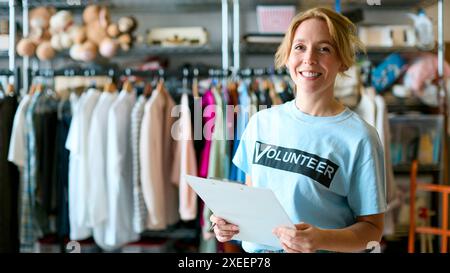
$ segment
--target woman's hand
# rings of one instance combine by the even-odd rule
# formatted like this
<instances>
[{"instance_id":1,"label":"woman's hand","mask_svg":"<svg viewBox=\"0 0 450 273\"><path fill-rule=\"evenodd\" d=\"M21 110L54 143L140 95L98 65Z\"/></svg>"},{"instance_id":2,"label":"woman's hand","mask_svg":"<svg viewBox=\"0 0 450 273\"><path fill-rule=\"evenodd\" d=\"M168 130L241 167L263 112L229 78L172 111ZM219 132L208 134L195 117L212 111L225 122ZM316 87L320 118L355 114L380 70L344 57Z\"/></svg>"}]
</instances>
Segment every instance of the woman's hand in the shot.
<instances>
[{"instance_id":1,"label":"woman's hand","mask_svg":"<svg viewBox=\"0 0 450 273\"><path fill-rule=\"evenodd\" d=\"M284 250L289 253L310 253L314 252L320 248L323 237L324 230L318 228L306 223L301 223L296 225L295 224L296 229L284 227L279 227L274 229L273 233L278 237Z\"/></svg>"},{"instance_id":2,"label":"woman's hand","mask_svg":"<svg viewBox=\"0 0 450 273\"><path fill-rule=\"evenodd\" d=\"M215 224L214 231L216 237L219 242L223 242L230 241L235 234L239 233L239 226L235 225L229 223L223 219L215 216L216 215L212 215L211 214L210 221Z\"/></svg>"}]
</instances>

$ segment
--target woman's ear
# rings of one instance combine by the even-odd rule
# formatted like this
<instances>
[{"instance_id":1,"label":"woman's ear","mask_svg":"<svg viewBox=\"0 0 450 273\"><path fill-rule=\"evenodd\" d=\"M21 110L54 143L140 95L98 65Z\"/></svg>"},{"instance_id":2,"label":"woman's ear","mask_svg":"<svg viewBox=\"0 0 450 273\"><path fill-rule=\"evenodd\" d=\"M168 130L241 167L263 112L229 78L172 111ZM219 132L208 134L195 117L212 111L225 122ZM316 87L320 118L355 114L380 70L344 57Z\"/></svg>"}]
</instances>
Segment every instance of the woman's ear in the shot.
<instances>
[{"instance_id":1,"label":"woman's ear","mask_svg":"<svg viewBox=\"0 0 450 273\"><path fill-rule=\"evenodd\" d=\"M344 72L348 70L348 67L343 64L341 64L339 70L339 72Z\"/></svg>"}]
</instances>

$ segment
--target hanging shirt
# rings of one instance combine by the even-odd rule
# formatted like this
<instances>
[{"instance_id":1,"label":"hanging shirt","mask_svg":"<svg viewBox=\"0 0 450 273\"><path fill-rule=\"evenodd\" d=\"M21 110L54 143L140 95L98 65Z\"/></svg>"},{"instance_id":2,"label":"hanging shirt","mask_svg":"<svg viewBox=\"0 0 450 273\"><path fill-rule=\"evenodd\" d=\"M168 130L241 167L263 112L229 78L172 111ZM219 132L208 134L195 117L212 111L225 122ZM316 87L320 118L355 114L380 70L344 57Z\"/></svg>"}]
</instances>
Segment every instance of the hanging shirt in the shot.
<instances>
[{"instance_id":1,"label":"hanging shirt","mask_svg":"<svg viewBox=\"0 0 450 273\"><path fill-rule=\"evenodd\" d=\"M394 176L392 163L391 159L390 136L390 130L387 111L385 102L383 97L379 95L375 95L376 113L376 128L381 139L382 144L384 149L384 155L386 173L386 177L387 199L388 209L385 218L384 235L393 235L395 232L395 214L393 210L391 210L400 205L399 197L397 195L397 187Z\"/></svg>"},{"instance_id":2,"label":"hanging shirt","mask_svg":"<svg viewBox=\"0 0 450 273\"><path fill-rule=\"evenodd\" d=\"M384 152L384 158L386 173L387 200L388 204L396 200L396 185L394 179L393 169L390 154L390 137L389 126L385 104L383 97L375 94L375 90L372 88L365 88L362 93L360 101L355 110L355 112L359 115L369 124L375 127L380 137ZM391 234L394 232L393 219L393 215L389 212L386 217L385 234Z\"/></svg>"},{"instance_id":3,"label":"hanging shirt","mask_svg":"<svg viewBox=\"0 0 450 273\"><path fill-rule=\"evenodd\" d=\"M113 247L119 247L130 242L138 240L138 235L133 231L132 224L133 213L132 178L132 159L131 144L130 140L131 136L131 114L132 108L136 100L136 96L134 92L129 92L122 90L117 98L111 106L108 114L107 161L107 177L108 207L109 211L108 216L108 225L106 229L106 245Z\"/></svg>"},{"instance_id":4,"label":"hanging shirt","mask_svg":"<svg viewBox=\"0 0 450 273\"><path fill-rule=\"evenodd\" d=\"M360 116L369 124L373 126L375 126L376 122L376 107L374 97L375 99L375 94L372 95L368 88L364 90L362 90L359 104L355 107L354 111Z\"/></svg>"},{"instance_id":5,"label":"hanging shirt","mask_svg":"<svg viewBox=\"0 0 450 273\"><path fill-rule=\"evenodd\" d=\"M207 90L202 97L203 121L203 127L204 127L203 131L204 135L203 136L205 139L205 143L201 152L200 159L199 169L198 173L200 177L206 178L208 175L208 169L211 145L211 141L213 132L215 116L215 101L214 96L211 90Z\"/></svg>"},{"instance_id":6,"label":"hanging shirt","mask_svg":"<svg viewBox=\"0 0 450 273\"><path fill-rule=\"evenodd\" d=\"M20 226L20 252L34 252L34 244L40 235L38 233L34 207L35 201L35 194L36 185L35 187L36 159L36 143L33 122L33 113L39 98L42 94L40 91L33 94L25 114L26 122L26 128L27 158L24 169L24 180L21 197Z\"/></svg>"},{"instance_id":7,"label":"hanging shirt","mask_svg":"<svg viewBox=\"0 0 450 273\"><path fill-rule=\"evenodd\" d=\"M56 174L57 170L56 153L56 139L57 111L59 100L54 96L54 92L48 89L40 96L33 112L33 123L36 143L35 150L36 157L35 184L36 188L34 192L35 196L35 209L36 217L41 234L45 235L56 232L49 221L51 215L55 213L56 209Z\"/></svg>"},{"instance_id":8,"label":"hanging shirt","mask_svg":"<svg viewBox=\"0 0 450 273\"><path fill-rule=\"evenodd\" d=\"M244 131L251 115L250 107L253 107L250 96L248 94L248 85L244 81L240 83L238 88L239 96L239 107L240 105L239 111L237 115L237 125L236 125L233 149L233 156L234 156L239 145L242 134ZM231 172L230 179L234 181L239 181L245 184L245 173L234 165L232 162L231 168Z\"/></svg>"},{"instance_id":9,"label":"hanging shirt","mask_svg":"<svg viewBox=\"0 0 450 273\"><path fill-rule=\"evenodd\" d=\"M145 229L145 224L147 220L147 210L144 199L141 185L140 180L141 180L140 167L140 160L139 149L140 143L139 141L142 121L144 113L145 103L147 102L147 98L143 95L140 95L135 105L132 110L131 117L131 142L132 146L133 168L133 228L136 233L142 233Z\"/></svg>"},{"instance_id":10,"label":"hanging shirt","mask_svg":"<svg viewBox=\"0 0 450 273\"><path fill-rule=\"evenodd\" d=\"M386 194L383 153L381 144L375 129L362 120L359 116L347 108L338 115L326 117L311 116L300 111L293 100L280 106L261 111L252 117L244 132L237 153L232 161L251 177L253 186L271 189L293 223L305 222L324 229L339 229L347 227L355 223L355 217L383 213L386 209ZM276 248L243 241L243 247L248 253L263 250L276 250Z\"/></svg>"},{"instance_id":11,"label":"hanging shirt","mask_svg":"<svg viewBox=\"0 0 450 273\"><path fill-rule=\"evenodd\" d=\"M69 174L69 204L70 236L71 240L82 240L91 236L92 231L89 227L89 212L88 208L90 202L88 192L90 185L89 167L88 154L90 147L88 138L92 115L95 106L100 96L101 92L95 89L91 88L82 94L77 104L73 99L76 104L70 129L66 144L66 148L70 151Z\"/></svg>"},{"instance_id":12,"label":"hanging shirt","mask_svg":"<svg viewBox=\"0 0 450 273\"><path fill-rule=\"evenodd\" d=\"M225 154L226 145L225 134L225 129L223 108L222 99L217 89L213 89L212 92L214 96L215 104L215 108L214 129L212 133L212 140L208 166L208 177L227 178L228 174L225 170L222 165L226 164L226 160L221 161ZM215 239L210 234L209 230L212 224L210 220L212 213L205 205L202 212L204 221L203 232L203 236L206 240L202 244L201 252L214 252L217 247Z\"/></svg>"},{"instance_id":13,"label":"hanging shirt","mask_svg":"<svg viewBox=\"0 0 450 273\"><path fill-rule=\"evenodd\" d=\"M197 215L197 196L195 192L188 184L186 180L186 175L190 175L197 176L197 162L192 137L191 110L190 112L188 95L185 93L182 95L180 108L178 108L178 111L172 112L173 116L181 116L172 129L173 135L176 141L175 154L175 160L173 166L179 170L172 171L172 181L174 181L178 184L179 190L179 211L181 219L185 221L194 220Z\"/></svg>"},{"instance_id":14,"label":"hanging shirt","mask_svg":"<svg viewBox=\"0 0 450 273\"><path fill-rule=\"evenodd\" d=\"M8 154L10 143L11 134L13 127L14 117L18 105L16 96L7 96L0 99L0 198L1 202L0 209L0 253L13 252L17 252L19 248L18 235L18 216L17 212L18 206L19 174L17 166L8 161Z\"/></svg>"},{"instance_id":15,"label":"hanging shirt","mask_svg":"<svg viewBox=\"0 0 450 273\"><path fill-rule=\"evenodd\" d=\"M213 92L216 105L215 112L215 117L214 130L212 136L212 141L208 167L208 177L224 178L228 177L227 172L228 168L221 166L227 164L226 160L222 160L226 153L225 151L226 147L225 132L224 115L224 111L223 102L219 90L214 90Z\"/></svg>"},{"instance_id":16,"label":"hanging shirt","mask_svg":"<svg viewBox=\"0 0 450 273\"><path fill-rule=\"evenodd\" d=\"M28 192L28 181L26 180L25 167L27 163L28 156L27 131L26 114L31 101L32 96L27 94L26 94L20 102L16 111L14 118L8 155L8 160L16 165L22 171L20 179L19 196L21 201L21 205L19 208L20 223L18 227L21 245L20 250L22 252L29 252L33 251L32 244L33 243L26 239L32 237L25 234L30 234L32 229L28 224L31 216L29 195Z\"/></svg>"},{"instance_id":17,"label":"hanging shirt","mask_svg":"<svg viewBox=\"0 0 450 273\"><path fill-rule=\"evenodd\" d=\"M109 249L105 242L105 235L108 218L108 196L107 163L108 156L107 151L108 129L108 114L111 106L118 96L117 92L112 93L108 92L103 92L100 96L92 114L92 118L88 138L90 148L88 152L88 162L90 181L90 186L88 194L89 206L89 226L93 228L93 234L95 242L104 249Z\"/></svg>"},{"instance_id":18,"label":"hanging shirt","mask_svg":"<svg viewBox=\"0 0 450 273\"><path fill-rule=\"evenodd\" d=\"M165 229L169 225L175 224L179 220L178 207L178 197L174 183L172 183L171 178L173 159L173 139L171 135L171 130L174 120L170 116L171 109L175 106L172 98L163 90L155 90L145 105L145 109L142 124L140 138L141 183L144 198L148 211L148 220L147 227L154 230Z\"/></svg>"},{"instance_id":19,"label":"hanging shirt","mask_svg":"<svg viewBox=\"0 0 450 273\"><path fill-rule=\"evenodd\" d=\"M14 163L17 167L23 168L27 157L26 142L26 117L25 115L31 100L31 96L27 94L23 97L18 106L14 117L13 126L11 136L11 140L9 148L8 156L8 160Z\"/></svg>"},{"instance_id":20,"label":"hanging shirt","mask_svg":"<svg viewBox=\"0 0 450 273\"><path fill-rule=\"evenodd\" d=\"M56 134L57 154L57 189L56 193L57 201L57 233L61 239L62 238L70 235L69 212L68 180L69 164L69 160L70 152L65 147L72 117L72 113L70 100L67 99L60 102L58 109L58 121Z\"/></svg>"}]
</instances>

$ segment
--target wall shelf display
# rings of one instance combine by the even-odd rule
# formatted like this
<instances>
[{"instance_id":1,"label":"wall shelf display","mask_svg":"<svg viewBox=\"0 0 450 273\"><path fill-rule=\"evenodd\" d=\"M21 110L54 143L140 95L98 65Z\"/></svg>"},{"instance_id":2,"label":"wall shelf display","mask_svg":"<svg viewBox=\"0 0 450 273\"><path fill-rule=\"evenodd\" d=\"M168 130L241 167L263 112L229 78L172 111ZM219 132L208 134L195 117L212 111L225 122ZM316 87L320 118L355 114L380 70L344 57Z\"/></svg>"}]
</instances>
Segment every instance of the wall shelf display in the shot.
<instances>
[{"instance_id":1,"label":"wall shelf display","mask_svg":"<svg viewBox=\"0 0 450 273\"><path fill-rule=\"evenodd\" d=\"M57 9L81 9L90 4L96 4L109 5L110 1L106 0L52 0L29 0L28 3L28 7L31 8L43 6L51 6L56 8ZM22 6L22 1L17 1L17 4L19 7Z\"/></svg>"},{"instance_id":2,"label":"wall shelf display","mask_svg":"<svg viewBox=\"0 0 450 273\"><path fill-rule=\"evenodd\" d=\"M436 0L341 0L341 6L345 8L345 7L358 8L376 8L380 10L387 9L394 9L417 8L422 8L430 6L436 3ZM335 0L317 0L315 1L302 1L302 6L306 8L311 6L328 5L335 6ZM380 3L380 5L376 4Z\"/></svg>"},{"instance_id":3,"label":"wall shelf display","mask_svg":"<svg viewBox=\"0 0 450 273\"><path fill-rule=\"evenodd\" d=\"M274 55L279 45L280 44L260 43L243 43L241 46L241 53L246 54L269 54Z\"/></svg>"},{"instance_id":4,"label":"wall shelf display","mask_svg":"<svg viewBox=\"0 0 450 273\"><path fill-rule=\"evenodd\" d=\"M138 55L161 54L194 54L221 54L219 45L203 45L201 46L175 46L171 47L153 46L138 46L130 51L131 55ZM121 56L120 52L118 56Z\"/></svg>"},{"instance_id":5,"label":"wall shelf display","mask_svg":"<svg viewBox=\"0 0 450 273\"><path fill-rule=\"evenodd\" d=\"M428 165L428 166L433 165L438 166L441 162L443 127L443 117L440 115L391 115L389 118L390 129L391 133L391 159L393 166L397 165L402 166L409 164L414 160L417 159L419 164Z\"/></svg>"},{"instance_id":6,"label":"wall shelf display","mask_svg":"<svg viewBox=\"0 0 450 273\"><path fill-rule=\"evenodd\" d=\"M109 0L109 7L112 9L119 10L123 12L141 12L145 10L151 11L153 13L167 13L194 12L198 12L213 11L220 10L221 6L221 0L153 0L149 1L137 0L129 0L125 1L117 0Z\"/></svg>"}]
</instances>

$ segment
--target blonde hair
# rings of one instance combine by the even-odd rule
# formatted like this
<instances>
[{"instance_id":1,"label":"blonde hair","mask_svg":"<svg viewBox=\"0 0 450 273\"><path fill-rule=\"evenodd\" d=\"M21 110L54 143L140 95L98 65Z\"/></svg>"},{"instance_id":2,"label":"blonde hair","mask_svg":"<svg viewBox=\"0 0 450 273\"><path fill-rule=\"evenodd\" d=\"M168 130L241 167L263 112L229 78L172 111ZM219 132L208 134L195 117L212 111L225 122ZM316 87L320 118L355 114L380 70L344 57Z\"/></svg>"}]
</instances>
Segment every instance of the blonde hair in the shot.
<instances>
[{"instance_id":1,"label":"blonde hair","mask_svg":"<svg viewBox=\"0 0 450 273\"><path fill-rule=\"evenodd\" d=\"M293 18L280 46L279 46L275 55L275 64L276 68L282 68L286 63L290 53L295 32L300 24L304 21L309 19L316 18L320 19L326 22L331 37L339 59L345 67L346 70L355 64L356 51L361 51L365 52L364 46L357 36L355 25L346 17L328 8L319 7L317 8L313 8L298 14Z\"/></svg>"}]
</instances>

